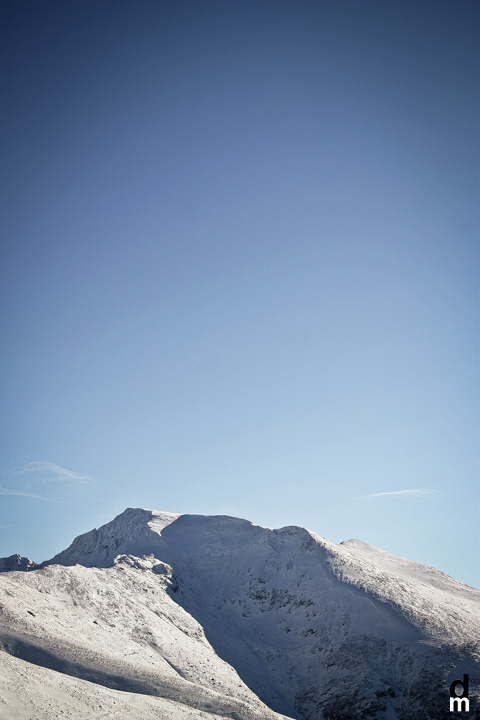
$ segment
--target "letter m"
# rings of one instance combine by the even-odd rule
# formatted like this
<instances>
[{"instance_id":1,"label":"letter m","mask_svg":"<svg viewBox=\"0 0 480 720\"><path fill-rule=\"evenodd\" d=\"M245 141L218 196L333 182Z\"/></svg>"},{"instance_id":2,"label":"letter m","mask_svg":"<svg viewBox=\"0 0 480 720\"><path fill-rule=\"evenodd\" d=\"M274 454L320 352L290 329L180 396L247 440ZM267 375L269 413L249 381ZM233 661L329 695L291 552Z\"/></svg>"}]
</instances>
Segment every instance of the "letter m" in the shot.
<instances>
[{"instance_id":1,"label":"letter m","mask_svg":"<svg viewBox=\"0 0 480 720\"><path fill-rule=\"evenodd\" d=\"M458 712L459 711L463 712L465 711L469 711L469 698L456 698L450 697L450 711Z\"/></svg>"}]
</instances>

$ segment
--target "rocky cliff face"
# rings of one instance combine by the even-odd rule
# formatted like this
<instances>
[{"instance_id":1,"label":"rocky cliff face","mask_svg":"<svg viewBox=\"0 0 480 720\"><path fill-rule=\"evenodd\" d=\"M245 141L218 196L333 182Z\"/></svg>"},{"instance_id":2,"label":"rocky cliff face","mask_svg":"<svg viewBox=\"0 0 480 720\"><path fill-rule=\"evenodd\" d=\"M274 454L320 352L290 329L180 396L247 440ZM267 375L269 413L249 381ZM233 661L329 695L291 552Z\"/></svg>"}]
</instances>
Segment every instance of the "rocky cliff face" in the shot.
<instances>
[{"instance_id":1,"label":"rocky cliff face","mask_svg":"<svg viewBox=\"0 0 480 720\"><path fill-rule=\"evenodd\" d=\"M17 571L27 571L35 569L38 567L37 563L29 559L18 554L16 554L11 556L3 558L0 558L0 572Z\"/></svg>"},{"instance_id":2,"label":"rocky cliff face","mask_svg":"<svg viewBox=\"0 0 480 720\"><path fill-rule=\"evenodd\" d=\"M97 687L116 689L184 704L194 712L237 718L286 716L303 720L339 720L355 718L412 720L449 718L449 683L469 672L471 717L476 717L480 654L478 644L478 592L429 567L399 558L357 540L335 545L304 528L290 527L270 531L238 518L178 515L130 508L106 525L77 538L70 547L35 572L1 574L4 649L30 662L96 683Z\"/></svg>"}]
</instances>

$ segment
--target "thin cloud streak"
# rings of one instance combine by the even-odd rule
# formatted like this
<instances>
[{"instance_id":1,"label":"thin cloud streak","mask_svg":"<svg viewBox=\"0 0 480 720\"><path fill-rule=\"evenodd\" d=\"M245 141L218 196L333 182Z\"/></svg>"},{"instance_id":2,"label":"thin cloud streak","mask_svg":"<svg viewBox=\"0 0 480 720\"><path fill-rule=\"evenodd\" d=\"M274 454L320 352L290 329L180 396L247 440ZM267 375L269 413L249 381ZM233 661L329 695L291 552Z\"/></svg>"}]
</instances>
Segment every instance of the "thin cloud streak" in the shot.
<instances>
[{"instance_id":1,"label":"thin cloud streak","mask_svg":"<svg viewBox=\"0 0 480 720\"><path fill-rule=\"evenodd\" d=\"M42 481L51 482L70 482L83 484L84 485L89 484L93 481L89 476L66 469L54 463L50 462L33 461L24 466L13 470L8 474L16 476L34 473L42 473Z\"/></svg>"},{"instance_id":2,"label":"thin cloud streak","mask_svg":"<svg viewBox=\"0 0 480 720\"><path fill-rule=\"evenodd\" d=\"M403 490L380 492L376 493L371 493L363 497L366 497L364 498L382 497L390 496L405 497L407 496L420 498L425 499L429 499L439 494L432 490L417 488L413 489L409 489Z\"/></svg>"},{"instance_id":3,"label":"thin cloud streak","mask_svg":"<svg viewBox=\"0 0 480 720\"><path fill-rule=\"evenodd\" d=\"M31 498L38 499L50 502L55 502L60 503L61 501L30 493L0 486L0 495L18 496L27 497Z\"/></svg>"}]
</instances>

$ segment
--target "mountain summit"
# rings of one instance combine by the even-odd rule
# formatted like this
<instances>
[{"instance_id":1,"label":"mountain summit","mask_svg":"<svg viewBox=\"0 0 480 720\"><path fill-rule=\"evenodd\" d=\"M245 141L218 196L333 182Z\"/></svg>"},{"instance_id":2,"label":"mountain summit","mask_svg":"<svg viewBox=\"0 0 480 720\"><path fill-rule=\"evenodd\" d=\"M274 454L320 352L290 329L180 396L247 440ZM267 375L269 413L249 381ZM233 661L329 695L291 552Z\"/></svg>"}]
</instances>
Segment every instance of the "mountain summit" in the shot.
<instances>
[{"instance_id":1,"label":"mountain summit","mask_svg":"<svg viewBox=\"0 0 480 720\"><path fill-rule=\"evenodd\" d=\"M292 526L272 531L233 517L186 515L130 508L105 525L75 538L71 546L41 566L21 562L0 564L8 570L0 574L2 605L1 647L10 655L0 653L5 687L0 693L9 720L63 717L75 720L99 717L138 720L145 718L276 720L287 717L302 720L418 720L450 719L449 684L470 674L470 717L477 717L480 670L478 592L430 567L403 559L355 539L336 545L306 529ZM13 688L20 686L19 673L28 673L32 684L23 683L24 706L32 711L21 711Z\"/></svg>"}]
</instances>

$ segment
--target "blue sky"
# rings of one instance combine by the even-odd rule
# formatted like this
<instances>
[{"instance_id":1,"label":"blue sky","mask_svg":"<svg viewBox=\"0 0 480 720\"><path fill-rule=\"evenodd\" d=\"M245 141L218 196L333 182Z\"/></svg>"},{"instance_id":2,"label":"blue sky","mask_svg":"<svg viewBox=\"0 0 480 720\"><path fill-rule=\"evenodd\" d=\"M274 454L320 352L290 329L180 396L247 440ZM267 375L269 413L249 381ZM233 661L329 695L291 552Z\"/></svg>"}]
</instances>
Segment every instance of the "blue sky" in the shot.
<instances>
[{"instance_id":1,"label":"blue sky","mask_svg":"<svg viewBox=\"0 0 480 720\"><path fill-rule=\"evenodd\" d=\"M38 2L2 2L2 66L1 375L0 556L19 552L41 562L67 546L75 536L109 520L129 505L186 513L236 515L270 527L303 525L337 543L355 536L397 554L432 565L469 584L479 586L478 551L478 131L479 5L468 0L445 1L261 0Z\"/></svg>"}]
</instances>

